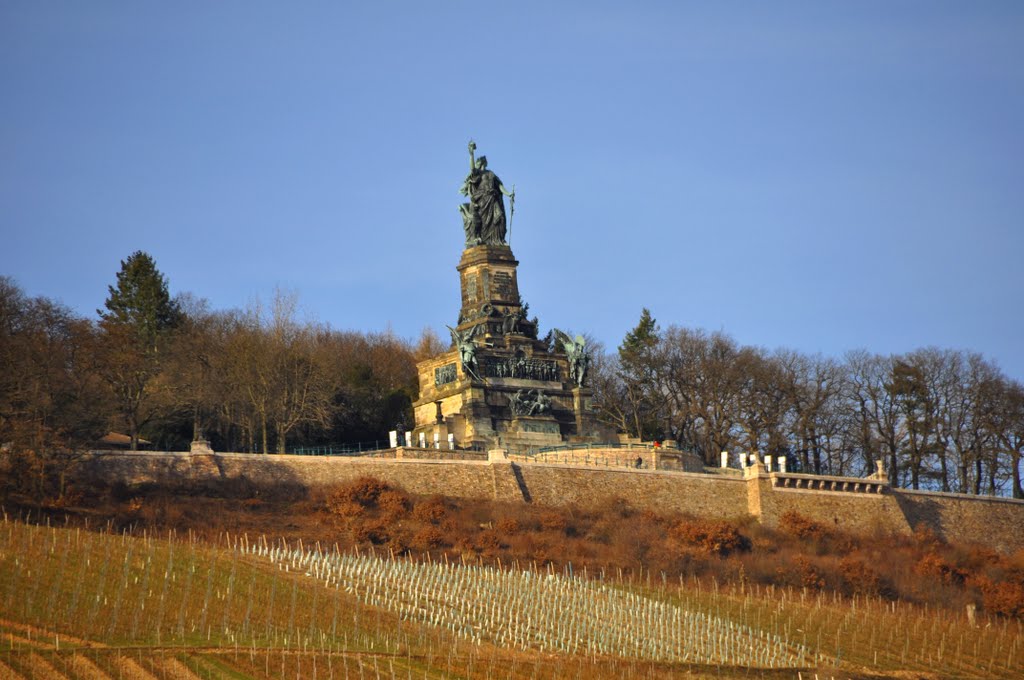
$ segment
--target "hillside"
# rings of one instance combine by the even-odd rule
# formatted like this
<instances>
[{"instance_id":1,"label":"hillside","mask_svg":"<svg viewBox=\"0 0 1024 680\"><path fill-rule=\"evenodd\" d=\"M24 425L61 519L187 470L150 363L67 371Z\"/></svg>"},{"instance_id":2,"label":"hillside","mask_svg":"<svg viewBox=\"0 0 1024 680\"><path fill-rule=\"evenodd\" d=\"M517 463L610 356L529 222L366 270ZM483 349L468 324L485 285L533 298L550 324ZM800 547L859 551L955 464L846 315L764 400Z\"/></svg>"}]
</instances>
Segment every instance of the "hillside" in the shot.
<instances>
[{"instance_id":1,"label":"hillside","mask_svg":"<svg viewBox=\"0 0 1024 680\"><path fill-rule=\"evenodd\" d=\"M873 677L908 671L946 677L1020 677L1024 632L1019 619L980 613L970 626L956 597L971 597L981 574L968 575L958 561L976 554L920 536L905 546L890 544L890 563L921 555L906 577L945 605L914 604L892 592L868 592L875 576L886 585L886 564L859 558L861 587L847 594L824 566L876 547L795 519L790 537L770 534L752 526L711 525L635 512L624 506L603 513L459 503L443 498L417 498L367 480L317 499L184 499L156 490L79 509L61 528L32 525L6 518L0 530L3 648L0 677L318 677L667 677L688 671L699 677L793 677L793 669L840 677ZM1005 585L1013 585L1019 562L988 554L987 580L1002 569ZM110 513L100 533L72 525L91 516L90 525ZM289 540L264 539L254 526L282 533ZM804 583L784 585L786 563ZM763 583L772 564L780 582Z\"/></svg>"},{"instance_id":2,"label":"hillside","mask_svg":"<svg viewBox=\"0 0 1024 680\"><path fill-rule=\"evenodd\" d=\"M229 536L216 546L183 536L160 539L37 526L6 520L0 528L0 585L3 595L1 674L5 677L407 677L666 677L688 671L696 677L792 677L794 669L844 677L877 677L894 670L935 671L938 677L1016 677L1024 634L1018 624L1006 622L970 627L927 609L866 598L845 602L792 590L759 588L740 593L700 588L699 582L642 584L466 565L430 565L374 555L350 555ZM512 602L520 615L514 619L506 608ZM588 616L600 626L580 626ZM677 630L663 625L672 620L682 624ZM686 648L690 659L675 658Z\"/></svg>"}]
</instances>

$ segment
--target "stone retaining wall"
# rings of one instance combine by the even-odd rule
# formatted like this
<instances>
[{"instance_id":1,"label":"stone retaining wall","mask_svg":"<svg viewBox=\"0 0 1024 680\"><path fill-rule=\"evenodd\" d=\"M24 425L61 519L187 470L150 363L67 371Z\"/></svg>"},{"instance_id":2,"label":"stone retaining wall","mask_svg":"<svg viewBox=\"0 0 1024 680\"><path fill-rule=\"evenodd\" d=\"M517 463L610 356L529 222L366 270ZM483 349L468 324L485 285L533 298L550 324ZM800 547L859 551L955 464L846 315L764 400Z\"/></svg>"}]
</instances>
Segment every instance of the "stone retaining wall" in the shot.
<instances>
[{"instance_id":1,"label":"stone retaining wall","mask_svg":"<svg viewBox=\"0 0 1024 680\"><path fill-rule=\"evenodd\" d=\"M90 479L133 484L208 484L243 478L258 484L294 484L310 488L329 486L371 475L417 494L441 494L459 498L490 499L552 505L601 506L622 498L632 505L719 519L754 518L772 527L785 513L791 511L850 532L907 535L920 524L949 540L981 543L1002 551L1024 550L1024 501L884 488L881 493L773 486L772 477L753 468L744 476L547 463L471 460L430 460L402 457L333 457L282 455L161 453L153 452L97 452L83 461L78 473Z\"/></svg>"}]
</instances>

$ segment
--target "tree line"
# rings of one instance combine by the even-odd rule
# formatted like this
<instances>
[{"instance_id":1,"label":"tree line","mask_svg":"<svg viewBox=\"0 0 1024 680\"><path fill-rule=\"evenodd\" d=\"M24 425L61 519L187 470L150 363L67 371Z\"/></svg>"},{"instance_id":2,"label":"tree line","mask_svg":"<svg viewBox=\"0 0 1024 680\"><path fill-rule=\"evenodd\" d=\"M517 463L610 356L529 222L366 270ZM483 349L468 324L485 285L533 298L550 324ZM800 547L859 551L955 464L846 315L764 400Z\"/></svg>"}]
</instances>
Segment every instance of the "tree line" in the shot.
<instances>
[{"instance_id":1,"label":"tree line","mask_svg":"<svg viewBox=\"0 0 1024 680\"><path fill-rule=\"evenodd\" d=\"M428 329L415 344L391 334L336 330L316 322L299 320L295 297L278 293L268 305L254 304L243 310L216 311L192 295L169 296L167 281L148 254L136 251L124 262L97 318L83 318L54 300L27 297L12 279L0 277L0 442L3 451L25 453L26 478L46 480L47 453L60 452L60 460L93 447L107 431L124 432L134 450L145 438L157 450L186 450L193 439L209 439L215 451L284 452L298 446L385 440L387 430L411 428L417 389L416 362L449 349ZM1024 389L978 353L926 348L887 357L858 349L840 359L740 345L728 335L675 326L660 328L647 309L614 353L595 349L590 379L596 413L607 429L648 440L671 439L717 466L721 450L786 457L790 470L853 476L873 473L876 460L883 460L893 483L905 487L1023 497L1020 468L1024 442Z\"/></svg>"},{"instance_id":2,"label":"tree line","mask_svg":"<svg viewBox=\"0 0 1024 680\"><path fill-rule=\"evenodd\" d=\"M838 359L784 349L772 351L741 345L725 333L671 326L661 329L646 308L637 325L625 337L617 352L601 355L594 379L595 401L601 421L613 428L646 439L671 439L702 456L707 465L717 465L722 451L786 457L789 469L817 474L864 475L875 471L875 460L882 460L893 483L902 487L1024 498L1021 482L1021 457L1024 452L1024 388L979 354L931 347L889 357L857 349Z\"/></svg>"},{"instance_id":3,"label":"tree line","mask_svg":"<svg viewBox=\"0 0 1024 680\"><path fill-rule=\"evenodd\" d=\"M9 452L72 452L95 448L98 440L110 431L126 434L133 450L145 439L156 450L187 450L191 441L205 437L218 450L279 453L298 445L382 440L395 425L411 425L411 404L417 393L416 360L444 349L436 335L426 331L418 347L392 334L342 331L299 319L294 296L278 293L269 305L255 304L244 310L212 311L205 302L186 294L171 298L166 280L148 253L136 252L123 262L104 305L95 319L81 317L57 301L27 296L11 279L0 276L0 446Z\"/></svg>"}]
</instances>

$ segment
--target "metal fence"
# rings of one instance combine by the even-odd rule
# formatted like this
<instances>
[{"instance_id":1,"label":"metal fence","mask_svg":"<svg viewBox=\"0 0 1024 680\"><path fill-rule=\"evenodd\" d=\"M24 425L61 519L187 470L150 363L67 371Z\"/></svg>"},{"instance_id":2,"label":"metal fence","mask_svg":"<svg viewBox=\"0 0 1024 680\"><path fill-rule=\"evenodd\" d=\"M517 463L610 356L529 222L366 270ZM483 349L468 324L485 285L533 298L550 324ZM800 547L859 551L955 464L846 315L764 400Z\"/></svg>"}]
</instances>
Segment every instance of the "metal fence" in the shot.
<instances>
[{"instance_id":1,"label":"metal fence","mask_svg":"<svg viewBox=\"0 0 1024 680\"><path fill-rule=\"evenodd\" d=\"M558 464L623 469L642 469L647 470L656 469L651 458L642 459L638 465L635 459L619 459L611 457L598 455L592 456L585 453L572 453L568 451L555 451L542 454L517 454L511 453L507 456L512 462Z\"/></svg>"},{"instance_id":2,"label":"metal fence","mask_svg":"<svg viewBox=\"0 0 1024 680\"><path fill-rule=\"evenodd\" d=\"M301 446L292 448L289 453L296 455L327 456L362 456L377 451L390 448L388 440L376 440L372 442L362 442L343 444L332 444L313 446Z\"/></svg>"},{"instance_id":3,"label":"metal fence","mask_svg":"<svg viewBox=\"0 0 1024 680\"><path fill-rule=\"evenodd\" d=\"M651 443L629 443L608 442L604 443L586 443L568 444L555 446L532 448L527 451L527 455L532 455L542 453L548 453L560 451L573 451L595 449L619 449L652 450L656 449L663 452L672 452L679 451L679 449L660 446L656 446Z\"/></svg>"}]
</instances>

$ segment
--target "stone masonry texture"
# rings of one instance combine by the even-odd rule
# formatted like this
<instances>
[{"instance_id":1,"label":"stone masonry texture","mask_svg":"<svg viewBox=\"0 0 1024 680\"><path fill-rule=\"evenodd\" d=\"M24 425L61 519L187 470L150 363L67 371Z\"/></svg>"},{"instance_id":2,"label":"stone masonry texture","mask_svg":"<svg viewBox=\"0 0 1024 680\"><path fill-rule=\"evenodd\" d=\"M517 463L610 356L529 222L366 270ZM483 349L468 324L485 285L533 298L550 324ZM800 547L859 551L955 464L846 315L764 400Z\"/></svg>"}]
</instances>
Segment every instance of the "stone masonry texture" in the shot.
<instances>
[{"instance_id":1,"label":"stone masonry texture","mask_svg":"<svg viewBox=\"0 0 1024 680\"><path fill-rule=\"evenodd\" d=\"M360 458L281 455L164 453L156 452L98 452L83 460L76 473L84 479L127 484L207 485L241 477L258 484L295 484L310 488L334 486L368 475L399 486L414 494L439 494L458 498L528 502L548 506L574 505L595 507L622 499L634 507L720 519L754 518L772 527L789 510L849 532L907 535L920 525L951 541L979 543L1004 552L1024 549L1024 501L1009 499L887 489L881 494L872 494L773 487L767 475L740 476L657 470L636 470L565 464L375 458Z\"/></svg>"}]
</instances>

